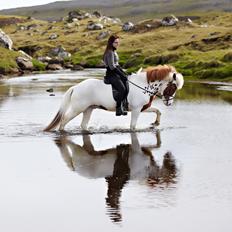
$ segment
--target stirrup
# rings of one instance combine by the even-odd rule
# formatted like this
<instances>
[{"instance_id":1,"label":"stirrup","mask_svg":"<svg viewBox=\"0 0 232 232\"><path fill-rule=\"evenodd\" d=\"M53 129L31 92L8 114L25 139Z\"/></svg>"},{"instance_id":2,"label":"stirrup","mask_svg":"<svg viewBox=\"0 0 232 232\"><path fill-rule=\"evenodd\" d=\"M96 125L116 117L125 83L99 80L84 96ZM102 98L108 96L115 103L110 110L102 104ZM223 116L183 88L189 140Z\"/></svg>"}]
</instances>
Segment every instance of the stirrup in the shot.
<instances>
[{"instance_id":1,"label":"stirrup","mask_svg":"<svg viewBox=\"0 0 232 232\"><path fill-rule=\"evenodd\" d=\"M116 116L120 116L123 115L123 116L127 115L127 112L123 110L122 106L118 107L116 107Z\"/></svg>"}]
</instances>

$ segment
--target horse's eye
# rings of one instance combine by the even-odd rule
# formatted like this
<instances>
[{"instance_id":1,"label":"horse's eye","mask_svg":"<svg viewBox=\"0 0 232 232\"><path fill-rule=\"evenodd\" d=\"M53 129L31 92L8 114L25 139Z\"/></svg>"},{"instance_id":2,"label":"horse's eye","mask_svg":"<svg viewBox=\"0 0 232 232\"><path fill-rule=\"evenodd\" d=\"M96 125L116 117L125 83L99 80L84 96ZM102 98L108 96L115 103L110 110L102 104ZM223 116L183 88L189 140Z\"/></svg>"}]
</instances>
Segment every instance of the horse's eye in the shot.
<instances>
[{"instance_id":1,"label":"horse's eye","mask_svg":"<svg viewBox=\"0 0 232 232\"><path fill-rule=\"evenodd\" d=\"M174 73L173 76L173 80L177 81L176 80L176 73Z\"/></svg>"}]
</instances>

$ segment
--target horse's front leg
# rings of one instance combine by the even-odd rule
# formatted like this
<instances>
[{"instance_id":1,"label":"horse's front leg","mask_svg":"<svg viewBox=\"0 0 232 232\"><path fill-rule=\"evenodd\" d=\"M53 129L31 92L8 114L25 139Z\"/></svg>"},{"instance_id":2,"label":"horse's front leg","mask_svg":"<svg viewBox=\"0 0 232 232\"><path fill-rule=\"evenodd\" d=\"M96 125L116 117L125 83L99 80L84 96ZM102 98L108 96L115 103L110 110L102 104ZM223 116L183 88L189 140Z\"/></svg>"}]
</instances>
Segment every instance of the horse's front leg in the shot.
<instances>
[{"instance_id":1,"label":"horse's front leg","mask_svg":"<svg viewBox=\"0 0 232 232\"><path fill-rule=\"evenodd\" d=\"M133 109L131 112L131 119L130 128L131 130L135 130L138 118L141 111L141 108L135 108L137 109Z\"/></svg>"},{"instance_id":2,"label":"horse's front leg","mask_svg":"<svg viewBox=\"0 0 232 232\"><path fill-rule=\"evenodd\" d=\"M157 109L153 107L151 107L147 109L142 112L152 112L156 113L156 118L155 122L151 123L152 126L156 126L160 125L160 122L161 112Z\"/></svg>"}]
</instances>

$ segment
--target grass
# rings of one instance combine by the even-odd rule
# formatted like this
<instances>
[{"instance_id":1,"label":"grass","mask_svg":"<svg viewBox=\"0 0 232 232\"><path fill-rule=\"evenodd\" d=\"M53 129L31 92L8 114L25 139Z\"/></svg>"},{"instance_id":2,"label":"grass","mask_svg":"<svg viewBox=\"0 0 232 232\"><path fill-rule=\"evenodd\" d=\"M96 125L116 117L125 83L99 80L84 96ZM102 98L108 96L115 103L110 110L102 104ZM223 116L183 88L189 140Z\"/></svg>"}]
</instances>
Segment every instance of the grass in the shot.
<instances>
[{"instance_id":1,"label":"grass","mask_svg":"<svg viewBox=\"0 0 232 232\"><path fill-rule=\"evenodd\" d=\"M13 69L18 67L16 62L15 60L18 55L19 57L19 53L14 51L11 51L7 49L0 47L0 69L1 73L5 74L10 73L11 73Z\"/></svg>"}]
</instances>

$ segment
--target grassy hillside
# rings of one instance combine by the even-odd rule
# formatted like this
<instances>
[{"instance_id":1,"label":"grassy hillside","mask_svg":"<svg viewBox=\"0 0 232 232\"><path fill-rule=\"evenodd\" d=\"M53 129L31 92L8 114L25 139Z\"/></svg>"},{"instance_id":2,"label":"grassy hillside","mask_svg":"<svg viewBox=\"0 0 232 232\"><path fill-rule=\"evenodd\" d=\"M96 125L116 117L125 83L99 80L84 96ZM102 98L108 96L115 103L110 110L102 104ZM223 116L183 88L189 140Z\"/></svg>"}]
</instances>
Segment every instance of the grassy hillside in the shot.
<instances>
[{"instance_id":1,"label":"grassy hillside","mask_svg":"<svg viewBox=\"0 0 232 232\"><path fill-rule=\"evenodd\" d=\"M113 33L118 33L121 38L121 44L118 51L120 58L121 65L130 72L142 67L167 63L173 65L188 78L197 79L221 80L224 81L232 79L232 33L231 29L232 25L232 13L204 13L196 12L192 15L200 17L190 25L180 22L177 26L163 27L135 32L122 32L121 25L109 24L104 25L103 31L109 30ZM84 64L89 67L96 67L101 61L102 55L104 51L107 39L99 40L95 39L100 34L101 30L89 31L86 28L89 19L80 20L78 25L70 27L65 21L54 22L50 22L35 20L26 20L27 21L21 23L4 26L3 29L12 39L14 43L14 48L18 49L25 46L38 47L37 51L32 54L35 58L42 55L46 56L51 49L61 44L66 50L72 54L71 61L74 64ZM18 26L27 26L33 24L37 24L36 28L29 30L19 30ZM47 39L52 33L56 33L59 38L52 40ZM150 23L152 20L148 20L142 24ZM12 53L9 59L13 59L13 53ZM4 66L1 58L0 65ZM6 49L2 49L6 53Z\"/></svg>"},{"instance_id":2,"label":"grassy hillside","mask_svg":"<svg viewBox=\"0 0 232 232\"><path fill-rule=\"evenodd\" d=\"M98 10L107 15L111 15L115 17L119 17L123 20L129 20L135 22L148 18L153 17L159 17L169 13L180 15L193 12L199 11L203 12L214 11L223 11L232 12L232 7L231 0L116 0L118 1L110 0L100 0L96 1L90 0L75 0L71 1L57 2L47 4L39 6L27 7L5 10L0 11L0 14L15 15L28 16L32 16L39 19L50 20L59 19L64 16L70 11L76 8L84 9L89 12L93 12L94 10Z\"/></svg>"}]
</instances>

